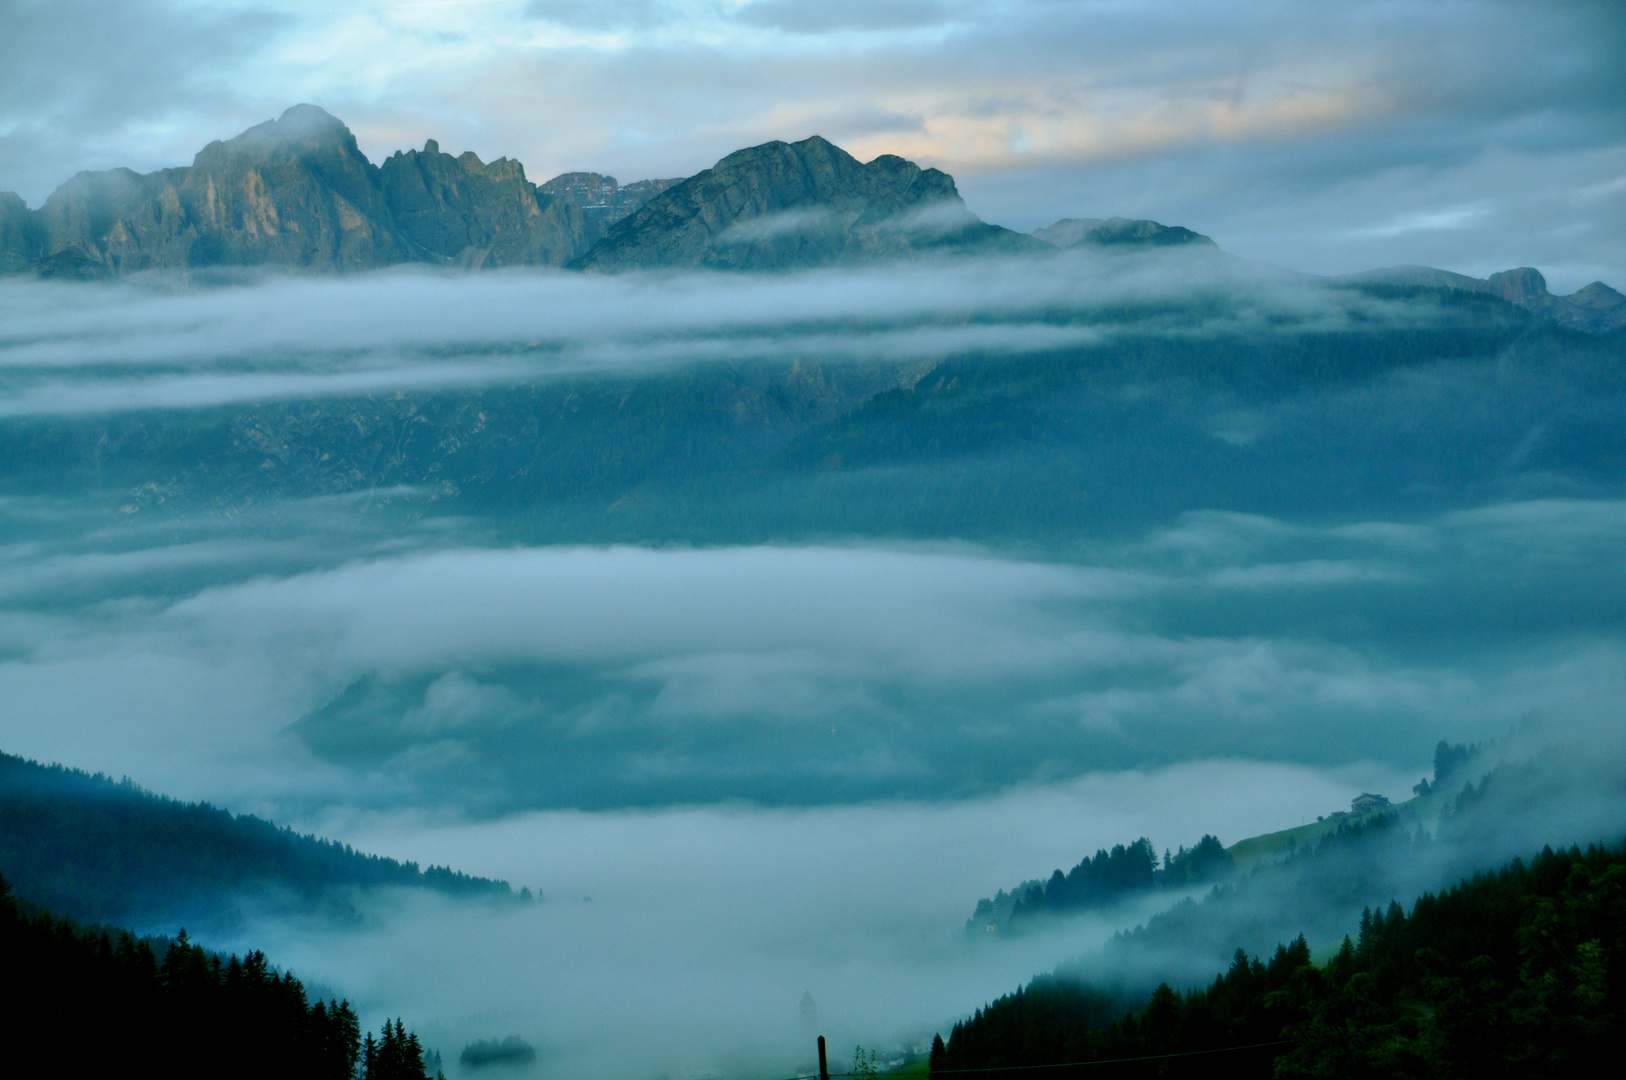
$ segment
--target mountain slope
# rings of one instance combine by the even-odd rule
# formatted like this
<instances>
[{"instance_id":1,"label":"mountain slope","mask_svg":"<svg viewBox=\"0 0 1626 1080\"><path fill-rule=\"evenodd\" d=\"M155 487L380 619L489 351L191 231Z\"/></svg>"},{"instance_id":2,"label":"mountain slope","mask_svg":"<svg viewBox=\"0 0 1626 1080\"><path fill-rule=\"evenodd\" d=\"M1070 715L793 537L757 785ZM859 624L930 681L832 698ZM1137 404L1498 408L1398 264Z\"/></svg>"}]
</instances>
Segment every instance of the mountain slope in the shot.
<instances>
[{"instance_id":1,"label":"mountain slope","mask_svg":"<svg viewBox=\"0 0 1626 1080\"><path fill-rule=\"evenodd\" d=\"M505 158L486 164L470 152L454 158L430 141L423 150L395 154L380 168L367 161L347 126L316 106L301 105L228 141L211 143L187 166L141 175L127 169L82 173L62 185L33 213L15 195L0 195L0 272L34 269L47 276L110 276L155 269L188 270L225 266L265 266L320 272L358 271L413 261L471 266L560 265L581 253L596 235L576 201L538 191L518 163Z\"/></svg>"},{"instance_id":2,"label":"mountain slope","mask_svg":"<svg viewBox=\"0 0 1626 1080\"><path fill-rule=\"evenodd\" d=\"M1125 1017L1110 997L1076 982L1048 976L995 1001L954 1027L947 1045L933 1047L932 1073L979 1078L982 1070L1164 1056L1130 1075L1187 1076L1229 1075L1270 1077L1407 1077L1568 1076L1583 1072L1610 1053L1626 1014L1626 888L1626 848L1614 846L1540 853L1418 899L1408 913L1397 904L1366 911L1336 955L1317 967L1303 936L1277 949L1267 964L1238 949L1225 973L1185 996L1160 985L1137 1013Z\"/></svg>"},{"instance_id":3,"label":"mountain slope","mask_svg":"<svg viewBox=\"0 0 1626 1080\"><path fill-rule=\"evenodd\" d=\"M410 242L430 257L472 268L564 264L586 245L588 226L581 207L565 199L543 194L527 181L522 164L503 157L486 165L471 151L456 157L441 152L435 140L429 140L422 151L396 152L379 169L382 194L394 222Z\"/></svg>"},{"instance_id":4,"label":"mountain slope","mask_svg":"<svg viewBox=\"0 0 1626 1080\"><path fill-rule=\"evenodd\" d=\"M1108 219L1063 219L1047 227L1034 230L1032 235L1049 244L1062 249L1081 246L1102 247L1161 247L1187 245L1216 246L1211 238L1181 226L1166 226L1154 221L1116 217Z\"/></svg>"},{"instance_id":5,"label":"mountain slope","mask_svg":"<svg viewBox=\"0 0 1626 1080\"><path fill-rule=\"evenodd\" d=\"M513 895L508 884L434 867L422 872L416 864L360 853L347 846L280 828L259 818L155 796L131 784L0 753L0 869L22 898L80 919L166 926L183 919L208 925L229 921L232 908L247 899L285 910L345 916L351 910L342 890L377 887L426 888L451 895L507 898Z\"/></svg>"},{"instance_id":6,"label":"mountain slope","mask_svg":"<svg viewBox=\"0 0 1626 1080\"><path fill-rule=\"evenodd\" d=\"M635 212L657 195L682 182L684 178L656 179L619 184L614 177L588 172L572 172L559 175L538 186L539 192L569 201L580 207L589 222L602 229Z\"/></svg>"},{"instance_id":7,"label":"mountain slope","mask_svg":"<svg viewBox=\"0 0 1626 1080\"><path fill-rule=\"evenodd\" d=\"M1417 288L1458 290L1491 295L1548 318L1567 328L1595 334L1611 332L1626 325L1626 296L1598 280L1564 298L1548 292L1545 278L1534 268L1522 267L1496 273L1481 279L1424 266L1406 265L1369 271L1332 278L1332 282L1356 285L1386 285Z\"/></svg>"},{"instance_id":8,"label":"mountain slope","mask_svg":"<svg viewBox=\"0 0 1626 1080\"><path fill-rule=\"evenodd\" d=\"M966 210L950 176L888 154L865 164L816 135L799 143L772 142L738 151L701 173L661 193L635 213L617 222L575 266L599 271L700 267L741 270L776 270L847 263L933 251L1034 250L1037 246L1030 238L982 222Z\"/></svg>"},{"instance_id":9,"label":"mountain slope","mask_svg":"<svg viewBox=\"0 0 1626 1080\"><path fill-rule=\"evenodd\" d=\"M188 167L163 170L143 176L126 169L80 174L53 192L39 213L48 254L72 250L118 274L156 268L270 265L323 270L354 270L404 261L413 256L413 244L393 225L379 185L378 170L360 153L354 137L343 124L314 106L295 106L277 120L262 124L229 141L210 143Z\"/></svg>"}]
</instances>

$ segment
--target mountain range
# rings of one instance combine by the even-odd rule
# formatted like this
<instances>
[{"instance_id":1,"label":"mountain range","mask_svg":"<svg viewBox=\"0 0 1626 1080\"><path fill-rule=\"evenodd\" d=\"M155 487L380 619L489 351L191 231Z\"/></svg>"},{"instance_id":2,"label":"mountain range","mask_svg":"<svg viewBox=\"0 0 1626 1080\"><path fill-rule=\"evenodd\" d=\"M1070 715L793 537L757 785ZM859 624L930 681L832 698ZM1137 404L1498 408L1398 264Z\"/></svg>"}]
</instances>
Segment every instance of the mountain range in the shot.
<instances>
[{"instance_id":1,"label":"mountain range","mask_svg":"<svg viewBox=\"0 0 1626 1080\"><path fill-rule=\"evenodd\" d=\"M314 105L298 105L230 140L208 144L190 165L141 175L127 169L79 173L32 211L16 193L0 192L0 272L78 279L112 277L153 270L191 272L223 267L265 267L306 272L360 271L407 263L479 268L547 266L604 272L662 269L785 270L935 254L1039 253L1068 248L1217 248L1213 239L1183 227L1127 218L1067 218L1027 235L984 222L967 209L950 175L888 154L864 163L818 135L796 143L776 141L736 151L692 178L645 180L623 185L606 175L574 171L534 185L518 161L445 154L434 139L374 166L344 123ZM1488 293L1574 329L1597 334L1626 325L1626 296L1597 281L1566 297L1551 295L1540 273L1526 266L1480 279L1422 266L1402 266L1333 278L1333 282Z\"/></svg>"},{"instance_id":2,"label":"mountain range","mask_svg":"<svg viewBox=\"0 0 1626 1080\"><path fill-rule=\"evenodd\" d=\"M1038 239L981 222L966 210L950 176L889 155L864 164L822 138L747 148L689 179L655 179L623 185L602 174L575 172L533 185L518 161L445 154L434 140L373 165L344 124L315 105L298 105L228 141L210 143L190 165L141 175L127 169L80 173L54 191L37 211L12 192L0 194L0 272L30 272L46 277L99 278L151 270L192 271L220 267L267 267L310 272L360 271L405 263L477 267L564 266L601 270L647 267L791 268L934 250L1043 250Z\"/></svg>"}]
</instances>

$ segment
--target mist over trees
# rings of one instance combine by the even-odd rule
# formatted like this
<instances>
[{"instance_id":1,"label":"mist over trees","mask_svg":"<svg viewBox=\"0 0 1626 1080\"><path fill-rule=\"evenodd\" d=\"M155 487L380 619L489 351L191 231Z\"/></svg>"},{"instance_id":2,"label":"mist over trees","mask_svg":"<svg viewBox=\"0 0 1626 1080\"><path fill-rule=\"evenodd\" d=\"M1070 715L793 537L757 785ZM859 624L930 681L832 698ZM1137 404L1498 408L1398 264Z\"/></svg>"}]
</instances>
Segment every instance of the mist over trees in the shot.
<instances>
[{"instance_id":1,"label":"mist over trees","mask_svg":"<svg viewBox=\"0 0 1626 1080\"><path fill-rule=\"evenodd\" d=\"M1189 851L1183 844L1174 852L1165 851L1160 865L1150 840L1143 837L1130 845L1117 844L1109 851L1102 848L1065 873L1058 867L1046 881L1031 881L979 901L966 929L974 935L977 931L1019 931L1037 917L1101 909L1158 889L1175 889L1222 880L1231 874L1234 860L1217 837L1205 834Z\"/></svg>"},{"instance_id":2,"label":"mist over trees","mask_svg":"<svg viewBox=\"0 0 1626 1080\"><path fill-rule=\"evenodd\" d=\"M1420 898L1406 911L1398 903L1362 912L1358 936L1345 936L1335 955L1318 965L1302 934L1262 960L1237 949L1228 969L1207 985L1181 993L1161 983L1143 1006L1124 1016L1114 1001L1086 985L1050 975L988 1005L954 1028L942 1051L933 1046L932 1074L994 1080L1009 1067L1154 1058L1092 1069L1091 1075L1337 1077L1569 1077L1610 1058L1626 1015L1626 847L1594 847L1542 852Z\"/></svg>"},{"instance_id":3,"label":"mist over trees","mask_svg":"<svg viewBox=\"0 0 1626 1080\"><path fill-rule=\"evenodd\" d=\"M416 864L359 852L344 844L292 831L251 815L236 815L204 803L188 803L149 793L133 783L0 753L0 869L21 896L48 909L91 922L228 925L244 904L341 920L358 918L350 890L390 888L428 889L453 897L511 900L516 896L508 884L437 866L422 869Z\"/></svg>"}]
</instances>

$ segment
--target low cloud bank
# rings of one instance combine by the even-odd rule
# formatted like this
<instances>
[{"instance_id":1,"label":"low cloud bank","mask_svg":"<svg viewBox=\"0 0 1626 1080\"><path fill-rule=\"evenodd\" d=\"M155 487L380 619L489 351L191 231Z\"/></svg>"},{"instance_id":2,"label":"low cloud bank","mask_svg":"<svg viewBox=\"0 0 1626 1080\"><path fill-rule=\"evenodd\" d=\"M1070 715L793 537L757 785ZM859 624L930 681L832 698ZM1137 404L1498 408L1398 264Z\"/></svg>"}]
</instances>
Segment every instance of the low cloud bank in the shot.
<instances>
[{"instance_id":1,"label":"low cloud bank","mask_svg":"<svg viewBox=\"0 0 1626 1080\"><path fill-rule=\"evenodd\" d=\"M415 900L383 911L369 932L316 936L267 924L249 929L282 962L356 999L367 1019L404 1014L449 1063L467 1042L519 1034L539 1050L539 1076L792 1075L812 1060L815 1036L824 1033L838 1062L859 1042L887 1053L914 1047L966 1011L1147 914L1149 909L1121 910L1017 941L963 941L960 928L977 894L1076 860L1080 854L1147 833L1160 845L1190 844L1206 829L1231 838L1300 821L1395 777L1370 763L1339 772L1235 761L1194 763L1148 773L1099 774L969 802L766 811L735 807L599 814L529 813L486 824L437 826L414 815L328 816L312 823L365 848L425 862L452 862L546 890L543 904L507 911ZM815 1002L817 1022L804 1023L800 1002L805 991Z\"/></svg>"},{"instance_id":2,"label":"low cloud bank","mask_svg":"<svg viewBox=\"0 0 1626 1080\"><path fill-rule=\"evenodd\" d=\"M765 277L722 274L597 276L543 271L454 276L404 269L339 280L246 277L238 286L175 289L161 280L104 286L0 281L0 417L65 415L537 381L584 373L635 374L701 362L884 361L907 363L965 354L1012 355L1086 346L1119 327L1191 333L1275 328L1332 329L1350 325L1412 325L1437 316L1402 302L1382 300L1205 251L1123 253L1070 252L1044 258L959 260Z\"/></svg>"},{"instance_id":3,"label":"low cloud bank","mask_svg":"<svg viewBox=\"0 0 1626 1080\"><path fill-rule=\"evenodd\" d=\"M499 815L527 808L645 806L741 799L778 805L967 796L1040 779L1228 754L1325 765L1366 758L1409 770L1427 761L1435 741L1494 738L1534 714L1555 725L1607 730L1626 647L1616 619L1626 591L1618 560L1626 503L1570 500L1506 504L1414 522L1317 527L1237 514L1195 513L1135 541L1098 545L1072 563L1016 558L968 546L759 547L703 549L475 546L453 521L351 534L300 530L257 546L204 537L180 546L166 527L150 543L113 551L35 541L7 548L0 572L0 741L11 751L134 776L158 789L283 815L323 804L438 806L456 813Z\"/></svg>"}]
</instances>

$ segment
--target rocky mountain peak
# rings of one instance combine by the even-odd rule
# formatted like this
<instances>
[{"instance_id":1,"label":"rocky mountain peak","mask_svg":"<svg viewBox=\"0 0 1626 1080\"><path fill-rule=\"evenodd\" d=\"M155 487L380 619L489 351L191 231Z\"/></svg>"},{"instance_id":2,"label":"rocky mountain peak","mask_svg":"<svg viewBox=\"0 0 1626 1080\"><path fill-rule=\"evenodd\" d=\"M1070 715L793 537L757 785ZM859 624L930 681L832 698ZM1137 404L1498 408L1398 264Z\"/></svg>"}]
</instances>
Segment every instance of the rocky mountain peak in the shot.
<instances>
[{"instance_id":1,"label":"rocky mountain peak","mask_svg":"<svg viewBox=\"0 0 1626 1080\"><path fill-rule=\"evenodd\" d=\"M1489 293L1502 299L1517 303L1522 300L1542 297L1548 295L1546 281L1539 271L1531 267L1521 267L1492 274L1487 280Z\"/></svg>"},{"instance_id":2,"label":"rocky mountain peak","mask_svg":"<svg viewBox=\"0 0 1626 1080\"><path fill-rule=\"evenodd\" d=\"M1626 296L1600 281L1594 281L1566 298L1570 303L1586 309L1602 312L1616 311L1626 307Z\"/></svg>"},{"instance_id":3,"label":"rocky mountain peak","mask_svg":"<svg viewBox=\"0 0 1626 1080\"><path fill-rule=\"evenodd\" d=\"M635 212L655 196L681 182L682 178L646 180L620 185L613 176L589 172L572 172L559 175L539 186L538 190L545 194L565 199L579 206L590 221L600 230Z\"/></svg>"},{"instance_id":4,"label":"rocky mountain peak","mask_svg":"<svg viewBox=\"0 0 1626 1080\"><path fill-rule=\"evenodd\" d=\"M441 151L436 140L429 140L422 151L398 152L385 161L379 172L380 189L394 224L406 235L420 259L469 266L557 265L574 256L585 244L585 222L578 208L542 193L528 182L521 163L504 157L486 164L472 150L455 157Z\"/></svg>"},{"instance_id":5,"label":"rocky mountain peak","mask_svg":"<svg viewBox=\"0 0 1626 1080\"><path fill-rule=\"evenodd\" d=\"M235 138L224 143L212 143L204 152L219 146L231 147L240 150L260 149L279 146L308 153L326 151L361 156L353 134L343 122L316 105L300 104L287 109L279 118L254 126Z\"/></svg>"},{"instance_id":6,"label":"rocky mountain peak","mask_svg":"<svg viewBox=\"0 0 1626 1080\"><path fill-rule=\"evenodd\" d=\"M575 264L584 269L609 270L662 267L703 267L749 270L776 270L918 254L927 250L1014 249L1034 245L1030 239L981 222L966 210L950 176L889 154L865 164L820 136L793 143L775 141L733 152L712 167L652 198L642 209L611 227L601 242Z\"/></svg>"}]
</instances>

